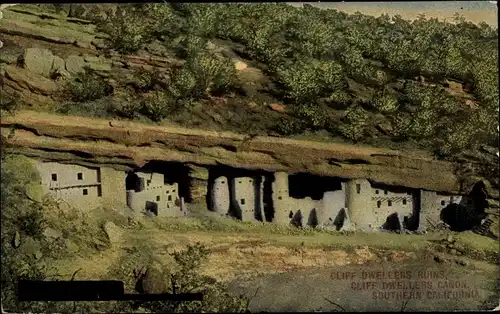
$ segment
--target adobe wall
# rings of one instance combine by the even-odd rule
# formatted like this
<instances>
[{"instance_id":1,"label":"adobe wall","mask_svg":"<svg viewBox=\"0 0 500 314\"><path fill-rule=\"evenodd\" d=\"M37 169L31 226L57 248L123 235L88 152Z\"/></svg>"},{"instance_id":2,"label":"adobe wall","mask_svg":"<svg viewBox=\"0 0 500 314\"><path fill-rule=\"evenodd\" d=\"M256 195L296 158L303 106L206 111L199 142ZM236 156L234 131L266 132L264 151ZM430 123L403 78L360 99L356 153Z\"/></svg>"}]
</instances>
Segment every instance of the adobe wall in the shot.
<instances>
[{"instance_id":1,"label":"adobe wall","mask_svg":"<svg viewBox=\"0 0 500 314\"><path fill-rule=\"evenodd\" d=\"M101 167L100 170L101 174L102 196L102 204L105 206L115 208L123 208L127 206L126 189L126 172L116 170L112 168L106 167Z\"/></svg>"},{"instance_id":2,"label":"adobe wall","mask_svg":"<svg viewBox=\"0 0 500 314\"><path fill-rule=\"evenodd\" d=\"M237 217L238 217L243 221L255 221L255 214L257 209L257 205L261 203L256 201L256 189L255 182L254 178L248 177L240 177L232 179L231 190L231 205Z\"/></svg>"},{"instance_id":3,"label":"adobe wall","mask_svg":"<svg viewBox=\"0 0 500 314\"><path fill-rule=\"evenodd\" d=\"M185 215L185 210L181 211L181 201L179 197L178 183L168 184L164 183L164 175L159 173L148 173L136 172L135 174L146 182L144 190L139 192L132 190L127 191L127 199L129 207L136 212L141 212L146 211L147 203L156 204L158 211L158 216L181 216Z\"/></svg>"},{"instance_id":4,"label":"adobe wall","mask_svg":"<svg viewBox=\"0 0 500 314\"><path fill-rule=\"evenodd\" d=\"M34 163L36 168L40 174L41 182L43 186L44 192L52 195L57 198L65 201L73 207L83 210L90 210L100 206L102 199L100 191L101 187L100 182L98 182L100 168L88 168L78 165L64 164L52 162L40 162L38 161Z\"/></svg>"},{"instance_id":5,"label":"adobe wall","mask_svg":"<svg viewBox=\"0 0 500 314\"><path fill-rule=\"evenodd\" d=\"M353 228L360 231L369 231L373 230L373 223L375 219L371 203L371 196L372 189L370 183L364 179L354 179L356 180L351 180L346 184L346 188L347 210L349 214Z\"/></svg>"},{"instance_id":6,"label":"adobe wall","mask_svg":"<svg viewBox=\"0 0 500 314\"><path fill-rule=\"evenodd\" d=\"M211 190L210 202L210 209L218 214L225 215L229 212L231 203L230 196L229 186L229 182L227 177L222 176L215 179L213 183L213 186Z\"/></svg>"},{"instance_id":7,"label":"adobe wall","mask_svg":"<svg viewBox=\"0 0 500 314\"><path fill-rule=\"evenodd\" d=\"M389 216L393 215L397 215L401 228L403 227L405 220L409 221L414 214L413 195L411 191L394 191L389 187L376 187L372 187L372 193L371 202L374 219L374 224L373 222L374 229L380 229L386 222Z\"/></svg>"}]
</instances>

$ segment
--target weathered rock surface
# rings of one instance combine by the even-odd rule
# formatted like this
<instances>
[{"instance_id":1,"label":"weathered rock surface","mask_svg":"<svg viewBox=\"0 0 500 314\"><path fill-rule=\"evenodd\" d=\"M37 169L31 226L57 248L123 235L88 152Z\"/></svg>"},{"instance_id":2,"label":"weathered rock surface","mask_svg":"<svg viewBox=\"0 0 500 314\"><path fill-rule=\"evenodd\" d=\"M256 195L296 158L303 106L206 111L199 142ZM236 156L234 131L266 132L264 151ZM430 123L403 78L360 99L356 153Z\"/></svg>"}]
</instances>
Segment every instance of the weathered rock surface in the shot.
<instances>
[{"instance_id":1,"label":"weathered rock surface","mask_svg":"<svg viewBox=\"0 0 500 314\"><path fill-rule=\"evenodd\" d=\"M154 265L147 268L145 275L141 278L141 292L148 294L157 293L163 293L167 292L168 287L165 279L166 279L164 274L158 266Z\"/></svg>"},{"instance_id":2,"label":"weathered rock surface","mask_svg":"<svg viewBox=\"0 0 500 314\"><path fill-rule=\"evenodd\" d=\"M34 74L41 75L45 77L50 77L54 61L54 56L50 50L38 48L27 48L23 55L23 64L24 68Z\"/></svg>"},{"instance_id":3,"label":"weathered rock surface","mask_svg":"<svg viewBox=\"0 0 500 314\"><path fill-rule=\"evenodd\" d=\"M106 222L103 227L104 230L110 242L110 244L115 244L121 241L122 232L120 228L116 226L113 222Z\"/></svg>"},{"instance_id":4,"label":"weathered rock surface","mask_svg":"<svg viewBox=\"0 0 500 314\"><path fill-rule=\"evenodd\" d=\"M250 138L239 134L180 128L151 126L138 123L113 121L114 126L110 127L109 120L92 119L80 117L65 116L29 111L21 111L17 115L4 117L1 122L2 134L7 134L14 126L16 134L8 140L18 152L32 157L63 162L78 163L84 165L105 164L126 169L142 166L152 160L184 162L201 166L228 165L232 167L270 171L307 172L312 174L350 178L367 178L374 182L453 193L468 192L472 186L463 186L456 173L454 164L433 159L424 154L411 151L400 151L335 143L326 143L267 137Z\"/></svg>"},{"instance_id":5,"label":"weathered rock surface","mask_svg":"<svg viewBox=\"0 0 500 314\"><path fill-rule=\"evenodd\" d=\"M84 68L86 64L83 57L79 56L71 55L66 60L65 67L68 72L73 75L79 73L84 72Z\"/></svg>"},{"instance_id":6,"label":"weathered rock surface","mask_svg":"<svg viewBox=\"0 0 500 314\"><path fill-rule=\"evenodd\" d=\"M5 68L5 74L8 79L13 82L10 85L14 89L27 89L35 93L44 95L48 95L52 94L58 90L57 84L51 80L40 75L33 74L25 69L13 66L14 65L6 65ZM5 85L9 85L7 81Z\"/></svg>"}]
</instances>

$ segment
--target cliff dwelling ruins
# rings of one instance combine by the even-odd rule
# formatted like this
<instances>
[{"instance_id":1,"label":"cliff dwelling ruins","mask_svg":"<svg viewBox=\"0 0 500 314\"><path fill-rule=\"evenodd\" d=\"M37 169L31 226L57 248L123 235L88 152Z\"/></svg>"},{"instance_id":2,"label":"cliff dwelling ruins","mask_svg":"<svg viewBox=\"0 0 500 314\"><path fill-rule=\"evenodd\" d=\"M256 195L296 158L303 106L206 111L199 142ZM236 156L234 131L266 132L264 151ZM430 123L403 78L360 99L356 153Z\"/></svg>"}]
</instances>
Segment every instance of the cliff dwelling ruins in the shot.
<instances>
[{"instance_id":1,"label":"cliff dwelling ruins","mask_svg":"<svg viewBox=\"0 0 500 314\"><path fill-rule=\"evenodd\" d=\"M215 213L243 221L256 221L301 227L328 228L335 230L367 231L388 230L426 230L430 225L443 221L443 210L454 203L470 208L476 205L471 197L460 195L447 195L431 191L372 183L365 179L350 179L316 176L304 173L289 173L238 169L222 166L197 166L197 172L181 163L151 162L139 169L131 171L120 171L110 167L87 167L71 164L36 161L36 166L42 178L42 184L47 192L81 210L90 210L100 206L127 207L134 212L154 216L187 216L191 204L206 202L207 208Z\"/></svg>"}]
</instances>

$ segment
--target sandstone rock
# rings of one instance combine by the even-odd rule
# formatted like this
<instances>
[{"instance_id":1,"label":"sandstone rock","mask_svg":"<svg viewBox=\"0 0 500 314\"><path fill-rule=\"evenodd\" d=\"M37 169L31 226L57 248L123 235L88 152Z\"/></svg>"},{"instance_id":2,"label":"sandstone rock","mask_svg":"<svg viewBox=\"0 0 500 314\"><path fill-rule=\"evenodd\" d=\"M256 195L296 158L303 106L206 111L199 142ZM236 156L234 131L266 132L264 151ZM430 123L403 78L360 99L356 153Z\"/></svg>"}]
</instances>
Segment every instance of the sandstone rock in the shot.
<instances>
[{"instance_id":1,"label":"sandstone rock","mask_svg":"<svg viewBox=\"0 0 500 314\"><path fill-rule=\"evenodd\" d=\"M168 289L164 274L158 266L149 266L144 276L141 280L142 280L142 291L147 294L158 293L165 293Z\"/></svg>"},{"instance_id":2,"label":"sandstone rock","mask_svg":"<svg viewBox=\"0 0 500 314\"><path fill-rule=\"evenodd\" d=\"M192 164L189 165L190 170L189 174L190 178L194 179L203 180L207 180L208 182L209 177L209 173L208 168L204 167L200 167Z\"/></svg>"},{"instance_id":3,"label":"sandstone rock","mask_svg":"<svg viewBox=\"0 0 500 314\"><path fill-rule=\"evenodd\" d=\"M235 67L237 71L241 71L247 68L248 66L247 64L241 61L236 61L235 63Z\"/></svg>"},{"instance_id":4,"label":"sandstone rock","mask_svg":"<svg viewBox=\"0 0 500 314\"><path fill-rule=\"evenodd\" d=\"M91 41L91 44L98 49L102 49L106 48L106 44L105 46L104 42L100 41Z\"/></svg>"},{"instance_id":5,"label":"sandstone rock","mask_svg":"<svg viewBox=\"0 0 500 314\"><path fill-rule=\"evenodd\" d=\"M48 95L52 94L58 90L57 84L50 80L42 76L31 73L25 69L19 68L12 65L5 66L5 73L7 77L19 85L20 87L28 89L31 91L44 95Z\"/></svg>"},{"instance_id":6,"label":"sandstone rock","mask_svg":"<svg viewBox=\"0 0 500 314\"><path fill-rule=\"evenodd\" d=\"M457 262L456 263L459 265L464 266L468 266L469 264L469 262L463 259L459 259L455 261Z\"/></svg>"},{"instance_id":7,"label":"sandstone rock","mask_svg":"<svg viewBox=\"0 0 500 314\"><path fill-rule=\"evenodd\" d=\"M275 111L282 113L286 112L285 111L285 105L281 104L270 104L270 108Z\"/></svg>"},{"instance_id":8,"label":"sandstone rock","mask_svg":"<svg viewBox=\"0 0 500 314\"><path fill-rule=\"evenodd\" d=\"M81 73L85 71L84 68L86 64L83 58L79 56L74 55L70 55L66 60L65 67L68 72L73 75L76 74Z\"/></svg>"},{"instance_id":9,"label":"sandstone rock","mask_svg":"<svg viewBox=\"0 0 500 314\"><path fill-rule=\"evenodd\" d=\"M115 244L119 242L121 240L122 232L120 228L116 226L113 222L106 222L103 227L104 230L111 244Z\"/></svg>"},{"instance_id":10,"label":"sandstone rock","mask_svg":"<svg viewBox=\"0 0 500 314\"><path fill-rule=\"evenodd\" d=\"M65 70L65 60L58 56L54 56L52 65L50 73L51 75L55 73L56 73L62 69L63 70Z\"/></svg>"},{"instance_id":11,"label":"sandstone rock","mask_svg":"<svg viewBox=\"0 0 500 314\"><path fill-rule=\"evenodd\" d=\"M43 202L42 201L44 194L43 186L41 184L35 183L29 183L25 188L26 195L32 200L39 202Z\"/></svg>"},{"instance_id":12,"label":"sandstone rock","mask_svg":"<svg viewBox=\"0 0 500 314\"><path fill-rule=\"evenodd\" d=\"M452 235L448 235L446 240L451 243L455 242L454 241L454 239Z\"/></svg>"},{"instance_id":13,"label":"sandstone rock","mask_svg":"<svg viewBox=\"0 0 500 314\"><path fill-rule=\"evenodd\" d=\"M254 102L249 102L248 105L248 107L253 109L254 108L258 107L258 105Z\"/></svg>"},{"instance_id":14,"label":"sandstone rock","mask_svg":"<svg viewBox=\"0 0 500 314\"><path fill-rule=\"evenodd\" d=\"M54 229L49 227L44 230L43 235L48 239L54 239L61 238L63 235L61 231L57 230Z\"/></svg>"},{"instance_id":15,"label":"sandstone rock","mask_svg":"<svg viewBox=\"0 0 500 314\"><path fill-rule=\"evenodd\" d=\"M386 123L381 123L376 125L377 130L381 132L382 134L387 135L391 135L393 131L393 129L391 125Z\"/></svg>"},{"instance_id":16,"label":"sandstone rock","mask_svg":"<svg viewBox=\"0 0 500 314\"><path fill-rule=\"evenodd\" d=\"M98 72L106 72L111 71L111 65L110 63L96 62L91 62L84 64L91 69Z\"/></svg>"},{"instance_id":17,"label":"sandstone rock","mask_svg":"<svg viewBox=\"0 0 500 314\"><path fill-rule=\"evenodd\" d=\"M21 240L20 235L18 231L16 231L13 238L12 242L12 246L15 248L18 248L20 246L21 242Z\"/></svg>"},{"instance_id":18,"label":"sandstone rock","mask_svg":"<svg viewBox=\"0 0 500 314\"><path fill-rule=\"evenodd\" d=\"M2 50L2 54L0 54L0 63L11 64L16 63L20 55L12 51L9 52L9 51Z\"/></svg>"},{"instance_id":19,"label":"sandstone rock","mask_svg":"<svg viewBox=\"0 0 500 314\"><path fill-rule=\"evenodd\" d=\"M87 49L92 49L93 47L93 45L91 43L82 41L80 40L76 40L73 44L74 46Z\"/></svg>"},{"instance_id":20,"label":"sandstone rock","mask_svg":"<svg viewBox=\"0 0 500 314\"><path fill-rule=\"evenodd\" d=\"M24 51L23 58L23 64L24 68L32 73L48 77L50 76L52 67L54 60L54 56L50 50L39 48L28 48Z\"/></svg>"}]
</instances>

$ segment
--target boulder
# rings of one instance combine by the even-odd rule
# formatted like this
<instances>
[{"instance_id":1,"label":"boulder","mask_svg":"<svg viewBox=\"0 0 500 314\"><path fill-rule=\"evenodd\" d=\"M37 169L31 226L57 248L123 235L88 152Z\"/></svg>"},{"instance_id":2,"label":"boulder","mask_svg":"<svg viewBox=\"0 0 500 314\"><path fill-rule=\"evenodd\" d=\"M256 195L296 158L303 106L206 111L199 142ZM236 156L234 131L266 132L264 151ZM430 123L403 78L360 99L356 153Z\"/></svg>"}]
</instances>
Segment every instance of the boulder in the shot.
<instances>
[{"instance_id":1,"label":"boulder","mask_svg":"<svg viewBox=\"0 0 500 314\"><path fill-rule=\"evenodd\" d=\"M114 244L119 242L121 238L122 234L122 232L120 228L116 226L113 222L106 222L103 227L104 230L109 240L110 244Z\"/></svg>"},{"instance_id":2,"label":"boulder","mask_svg":"<svg viewBox=\"0 0 500 314\"><path fill-rule=\"evenodd\" d=\"M286 112L285 111L285 105L281 104L270 104L270 108L275 111L282 113Z\"/></svg>"},{"instance_id":3,"label":"boulder","mask_svg":"<svg viewBox=\"0 0 500 314\"><path fill-rule=\"evenodd\" d=\"M15 248L18 248L20 246L21 242L21 240L20 235L18 231L16 231L13 238L12 242L12 246Z\"/></svg>"},{"instance_id":4,"label":"boulder","mask_svg":"<svg viewBox=\"0 0 500 314\"><path fill-rule=\"evenodd\" d=\"M161 269L157 266L149 266L144 275L141 279L141 284L142 292L148 294L159 293L163 293L167 292L168 287L165 278L165 276Z\"/></svg>"},{"instance_id":5,"label":"boulder","mask_svg":"<svg viewBox=\"0 0 500 314\"><path fill-rule=\"evenodd\" d=\"M65 70L65 60L58 56L54 56L52 65L50 73L52 75L62 70Z\"/></svg>"},{"instance_id":6,"label":"boulder","mask_svg":"<svg viewBox=\"0 0 500 314\"><path fill-rule=\"evenodd\" d=\"M45 238L53 240L59 238L61 238L63 235L61 231L54 229L49 227L44 230L43 234L45 237Z\"/></svg>"},{"instance_id":7,"label":"boulder","mask_svg":"<svg viewBox=\"0 0 500 314\"><path fill-rule=\"evenodd\" d=\"M241 61L236 61L235 63L235 67L237 71L241 71L247 68L248 66L247 64Z\"/></svg>"},{"instance_id":8,"label":"boulder","mask_svg":"<svg viewBox=\"0 0 500 314\"><path fill-rule=\"evenodd\" d=\"M26 185L25 190L27 196L32 200L38 202L42 202L42 201L44 194L44 190L42 185L37 183L30 183Z\"/></svg>"},{"instance_id":9,"label":"boulder","mask_svg":"<svg viewBox=\"0 0 500 314\"><path fill-rule=\"evenodd\" d=\"M28 89L33 92L44 95L48 95L52 94L58 90L58 87L56 83L42 76L34 74L30 72L25 69L19 68L12 65L5 66L5 73L6 77L13 81L22 88Z\"/></svg>"},{"instance_id":10,"label":"boulder","mask_svg":"<svg viewBox=\"0 0 500 314\"><path fill-rule=\"evenodd\" d=\"M28 48L24 51L23 58L23 64L24 68L32 73L46 77L50 77L51 73L52 66L54 61L54 56L50 50L39 48Z\"/></svg>"},{"instance_id":11,"label":"boulder","mask_svg":"<svg viewBox=\"0 0 500 314\"><path fill-rule=\"evenodd\" d=\"M91 69L98 72L107 72L111 71L111 63L97 62L91 62L84 64Z\"/></svg>"},{"instance_id":12,"label":"boulder","mask_svg":"<svg viewBox=\"0 0 500 314\"><path fill-rule=\"evenodd\" d=\"M65 68L69 73L73 75L84 72L86 64L82 56L70 55L66 60L65 64Z\"/></svg>"}]
</instances>

